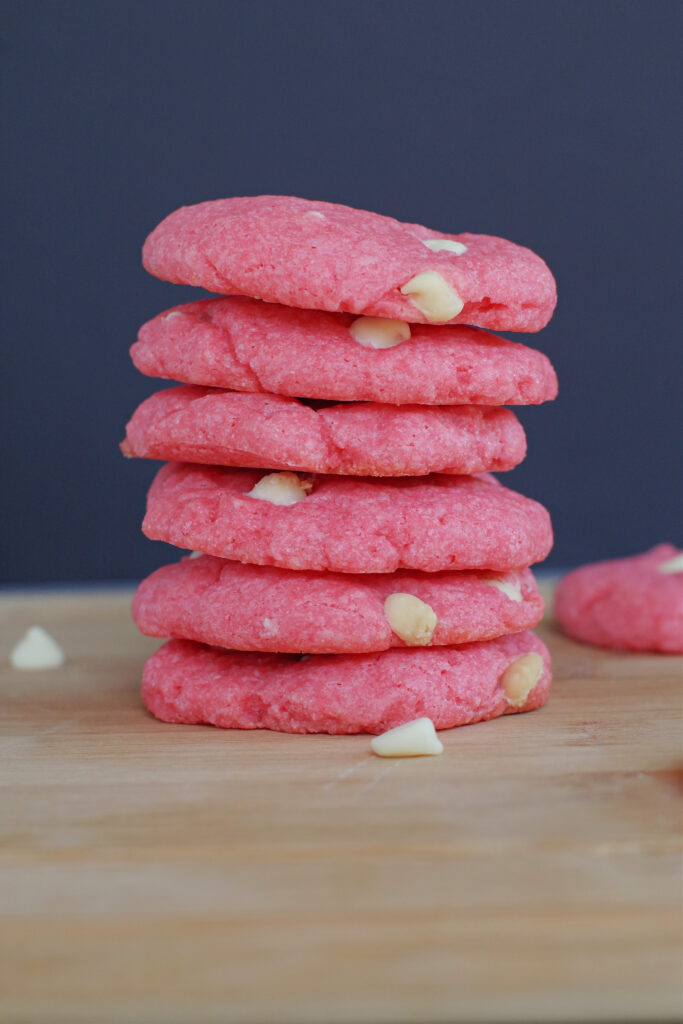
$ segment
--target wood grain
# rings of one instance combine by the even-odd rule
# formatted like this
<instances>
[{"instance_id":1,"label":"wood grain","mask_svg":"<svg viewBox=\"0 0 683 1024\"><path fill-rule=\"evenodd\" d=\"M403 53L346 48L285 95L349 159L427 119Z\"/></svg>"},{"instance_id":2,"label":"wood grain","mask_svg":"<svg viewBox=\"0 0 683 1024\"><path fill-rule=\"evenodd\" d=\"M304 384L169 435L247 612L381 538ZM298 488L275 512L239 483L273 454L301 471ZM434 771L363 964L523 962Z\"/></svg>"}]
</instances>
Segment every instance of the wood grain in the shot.
<instances>
[{"instance_id":1,"label":"wood grain","mask_svg":"<svg viewBox=\"0 0 683 1024\"><path fill-rule=\"evenodd\" d=\"M539 630L554 654L555 682L550 704L539 712L443 733L445 752L441 758L387 761L370 756L368 737L305 737L162 725L146 715L137 697L142 661L158 645L137 635L128 615L130 592L0 596L2 811L0 823L0 1019L9 1022L329 1022L675 1020L681 1015L681 659L615 654L573 644L548 622ZM65 668L41 673L12 671L6 655L26 627L36 622L51 631L69 654Z\"/></svg>"}]
</instances>

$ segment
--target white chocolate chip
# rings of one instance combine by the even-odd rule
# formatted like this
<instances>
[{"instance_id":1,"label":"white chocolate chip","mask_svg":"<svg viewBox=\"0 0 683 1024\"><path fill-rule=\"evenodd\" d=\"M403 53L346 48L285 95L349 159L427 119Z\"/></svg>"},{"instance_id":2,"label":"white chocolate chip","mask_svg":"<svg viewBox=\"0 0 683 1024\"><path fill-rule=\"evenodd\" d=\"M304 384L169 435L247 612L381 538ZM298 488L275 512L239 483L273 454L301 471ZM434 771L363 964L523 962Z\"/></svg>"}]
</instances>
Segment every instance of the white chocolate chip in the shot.
<instances>
[{"instance_id":1,"label":"white chocolate chip","mask_svg":"<svg viewBox=\"0 0 683 1024\"><path fill-rule=\"evenodd\" d=\"M438 755L442 753L444 748L437 736L433 722L427 716L404 724L371 739L371 750L379 757L407 757L433 755Z\"/></svg>"},{"instance_id":2,"label":"white chocolate chip","mask_svg":"<svg viewBox=\"0 0 683 1024\"><path fill-rule=\"evenodd\" d=\"M513 707L520 708L525 704L528 697L542 676L544 667L543 658L537 653L529 653L518 658L511 662L500 677L499 681L504 693L507 703Z\"/></svg>"},{"instance_id":3,"label":"white chocolate chip","mask_svg":"<svg viewBox=\"0 0 683 1024\"><path fill-rule=\"evenodd\" d=\"M437 616L430 606L415 596L407 593L393 593L384 601L384 609L386 617L394 633L408 645L413 646L420 646L427 645L430 641L437 624Z\"/></svg>"},{"instance_id":4,"label":"white chocolate chip","mask_svg":"<svg viewBox=\"0 0 683 1024\"><path fill-rule=\"evenodd\" d=\"M356 342L365 347L376 349L385 349L397 346L401 343L410 339L411 331L409 324L400 320L385 318L361 316L352 322L349 328L351 335Z\"/></svg>"},{"instance_id":5,"label":"white chocolate chip","mask_svg":"<svg viewBox=\"0 0 683 1024\"><path fill-rule=\"evenodd\" d=\"M32 626L28 630L12 651L10 655L10 661L13 667L17 669L33 670L55 668L64 664L65 658L64 652L57 642L41 626Z\"/></svg>"},{"instance_id":6,"label":"white chocolate chip","mask_svg":"<svg viewBox=\"0 0 683 1024\"><path fill-rule=\"evenodd\" d=\"M444 279L441 274L434 271L426 271L415 276L400 288L401 293L410 297L412 302L425 316L430 323L446 323L458 315L464 307L464 303L458 294Z\"/></svg>"},{"instance_id":7,"label":"white chocolate chip","mask_svg":"<svg viewBox=\"0 0 683 1024\"><path fill-rule=\"evenodd\" d=\"M671 574L675 574L683 572L683 552L675 556L658 565L658 570L660 573Z\"/></svg>"},{"instance_id":8,"label":"white chocolate chip","mask_svg":"<svg viewBox=\"0 0 683 1024\"><path fill-rule=\"evenodd\" d=\"M295 473L289 472L272 473L262 477L247 495L255 499L264 500L276 505L290 506L304 499L313 487L312 481L298 477Z\"/></svg>"},{"instance_id":9,"label":"white chocolate chip","mask_svg":"<svg viewBox=\"0 0 683 1024\"><path fill-rule=\"evenodd\" d=\"M263 623L263 630L264 636L268 637L272 637L277 635L278 631L277 621L264 616Z\"/></svg>"},{"instance_id":10,"label":"white chocolate chip","mask_svg":"<svg viewBox=\"0 0 683 1024\"><path fill-rule=\"evenodd\" d=\"M176 310L171 312L162 318L165 322L166 321L174 317L181 316L182 314L181 312Z\"/></svg>"},{"instance_id":11,"label":"white chocolate chip","mask_svg":"<svg viewBox=\"0 0 683 1024\"><path fill-rule=\"evenodd\" d=\"M431 239L427 240L423 239L422 242L426 247L435 252L445 251L460 255L464 254L467 250L467 246L460 242L454 240L442 239Z\"/></svg>"},{"instance_id":12,"label":"white chocolate chip","mask_svg":"<svg viewBox=\"0 0 683 1024\"><path fill-rule=\"evenodd\" d=\"M521 603L523 599L521 591L521 582L518 580L492 579L485 579L483 582L498 589L511 600L517 603Z\"/></svg>"},{"instance_id":13,"label":"white chocolate chip","mask_svg":"<svg viewBox=\"0 0 683 1024\"><path fill-rule=\"evenodd\" d=\"M187 557L190 559L196 559L200 557L202 557L203 553L204 552L198 551L192 551Z\"/></svg>"},{"instance_id":14,"label":"white chocolate chip","mask_svg":"<svg viewBox=\"0 0 683 1024\"><path fill-rule=\"evenodd\" d=\"M303 215L310 218L314 218L320 220L327 220L326 216L322 212L313 210L309 210Z\"/></svg>"}]
</instances>

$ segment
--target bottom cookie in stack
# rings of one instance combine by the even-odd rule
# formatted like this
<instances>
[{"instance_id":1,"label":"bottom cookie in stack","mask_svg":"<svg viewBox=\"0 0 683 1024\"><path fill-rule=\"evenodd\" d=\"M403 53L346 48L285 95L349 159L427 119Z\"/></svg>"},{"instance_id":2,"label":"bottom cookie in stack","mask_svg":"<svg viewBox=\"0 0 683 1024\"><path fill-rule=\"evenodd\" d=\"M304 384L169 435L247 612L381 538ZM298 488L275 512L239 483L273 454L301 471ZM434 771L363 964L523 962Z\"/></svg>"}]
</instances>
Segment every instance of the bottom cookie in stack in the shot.
<instances>
[{"instance_id":1,"label":"bottom cookie in stack","mask_svg":"<svg viewBox=\"0 0 683 1024\"><path fill-rule=\"evenodd\" d=\"M370 654L299 656L229 651L184 640L170 640L145 664L142 693L147 710L163 721L187 724L209 724L223 728L264 729L294 733L380 733L420 717L429 717L437 729L447 729L543 706L547 698L551 680L549 652L530 630L483 642L452 646L399 649Z\"/></svg>"}]
</instances>

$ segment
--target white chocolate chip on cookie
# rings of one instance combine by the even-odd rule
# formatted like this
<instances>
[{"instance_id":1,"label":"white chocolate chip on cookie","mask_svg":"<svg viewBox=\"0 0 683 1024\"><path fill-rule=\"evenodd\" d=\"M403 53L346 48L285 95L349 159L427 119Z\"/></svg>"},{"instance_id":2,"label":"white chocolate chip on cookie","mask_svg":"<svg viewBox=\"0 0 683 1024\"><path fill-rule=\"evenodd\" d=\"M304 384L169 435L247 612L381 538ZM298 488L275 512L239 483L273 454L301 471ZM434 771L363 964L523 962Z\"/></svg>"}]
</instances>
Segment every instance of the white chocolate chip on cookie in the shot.
<instances>
[{"instance_id":1,"label":"white chocolate chip on cookie","mask_svg":"<svg viewBox=\"0 0 683 1024\"><path fill-rule=\"evenodd\" d=\"M463 255L467 250L467 246L460 242L454 240L442 239L422 239L423 244L432 251L437 252L444 251L451 252L457 255Z\"/></svg>"},{"instance_id":2,"label":"white chocolate chip on cookie","mask_svg":"<svg viewBox=\"0 0 683 1024\"><path fill-rule=\"evenodd\" d=\"M523 599L521 591L521 584L519 580L512 581L501 579L487 579L482 581L490 586L492 586L499 590L507 597L511 600L517 603L521 603Z\"/></svg>"},{"instance_id":3,"label":"white chocolate chip on cookie","mask_svg":"<svg viewBox=\"0 0 683 1024\"><path fill-rule=\"evenodd\" d=\"M435 728L431 719L424 717L404 724L372 738L371 745L372 752L381 757L404 757L434 755L440 755L443 751L443 746L436 734Z\"/></svg>"},{"instance_id":4,"label":"white chocolate chip on cookie","mask_svg":"<svg viewBox=\"0 0 683 1024\"><path fill-rule=\"evenodd\" d=\"M657 568L660 573L669 574L675 574L683 572L683 553L681 553L659 564Z\"/></svg>"},{"instance_id":5,"label":"white chocolate chip on cookie","mask_svg":"<svg viewBox=\"0 0 683 1024\"><path fill-rule=\"evenodd\" d=\"M429 643L437 624L437 616L430 606L415 596L407 593L393 593L384 601L384 609L386 617L394 633L409 646L423 646Z\"/></svg>"},{"instance_id":6,"label":"white chocolate chip on cookie","mask_svg":"<svg viewBox=\"0 0 683 1024\"><path fill-rule=\"evenodd\" d=\"M351 335L356 342L365 347L376 349L385 349L397 346L397 345L411 338L411 330L409 324L404 321L386 318L361 316L353 321L349 328Z\"/></svg>"},{"instance_id":7,"label":"white chocolate chip on cookie","mask_svg":"<svg viewBox=\"0 0 683 1024\"><path fill-rule=\"evenodd\" d=\"M520 708L525 704L528 697L542 676L544 667L543 658L537 653L529 653L518 658L511 662L500 677L499 681L507 702L511 707Z\"/></svg>"},{"instance_id":8,"label":"white chocolate chip on cookie","mask_svg":"<svg viewBox=\"0 0 683 1024\"><path fill-rule=\"evenodd\" d=\"M165 316L163 318L164 322L174 317L177 317L182 315L181 311L176 310L169 313Z\"/></svg>"},{"instance_id":9,"label":"white chocolate chip on cookie","mask_svg":"<svg viewBox=\"0 0 683 1024\"><path fill-rule=\"evenodd\" d=\"M414 305L422 312L430 323L446 323L458 315L464 307L464 303L458 294L445 280L442 275L434 271L425 271L410 279L400 290L402 294L409 296Z\"/></svg>"},{"instance_id":10,"label":"white chocolate chip on cookie","mask_svg":"<svg viewBox=\"0 0 683 1024\"><path fill-rule=\"evenodd\" d=\"M286 472L268 474L260 479L247 496L279 505L290 506L304 499L313 487L312 480L299 478L295 473Z\"/></svg>"},{"instance_id":11,"label":"white chocolate chip on cookie","mask_svg":"<svg viewBox=\"0 0 683 1024\"><path fill-rule=\"evenodd\" d=\"M10 655L10 662L14 668L28 670L39 670L59 667L64 664L65 656L62 649L52 636L39 626L34 626L29 628L22 638L13 649Z\"/></svg>"}]
</instances>

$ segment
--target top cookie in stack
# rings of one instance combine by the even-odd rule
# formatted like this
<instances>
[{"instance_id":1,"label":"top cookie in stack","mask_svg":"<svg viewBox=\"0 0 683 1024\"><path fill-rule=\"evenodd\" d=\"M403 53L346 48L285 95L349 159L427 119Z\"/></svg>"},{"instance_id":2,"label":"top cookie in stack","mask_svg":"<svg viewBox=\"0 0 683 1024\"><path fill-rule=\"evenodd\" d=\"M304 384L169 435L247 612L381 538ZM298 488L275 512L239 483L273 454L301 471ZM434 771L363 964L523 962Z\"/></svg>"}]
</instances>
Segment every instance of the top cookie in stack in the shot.
<instances>
[{"instance_id":1,"label":"top cookie in stack","mask_svg":"<svg viewBox=\"0 0 683 1024\"><path fill-rule=\"evenodd\" d=\"M353 313L423 324L461 323L507 331L538 331L548 323L556 304L556 284L544 261L530 250L496 237L469 234L451 235L372 213L334 204L280 196L261 196L212 201L180 209L166 218L147 239L143 248L143 264L151 274L174 283L197 285L219 294L244 295L291 307Z\"/></svg>"},{"instance_id":2,"label":"top cookie in stack","mask_svg":"<svg viewBox=\"0 0 683 1024\"><path fill-rule=\"evenodd\" d=\"M553 539L547 511L485 474L518 465L527 450L522 426L504 404L533 404L556 397L556 377L545 355L475 328L534 331L548 323L556 302L555 282L544 262L529 250L487 235L449 235L346 207L288 197L250 197L205 203L173 212L148 238L142 251L146 268L163 279L201 286L231 297L193 302L162 314L143 327L131 354L140 371L184 383L151 396L133 415L122 448L129 455L175 461L161 470L150 491L143 529L147 536L206 553L156 571L137 591L133 613L143 633L173 637L146 665L142 692L148 708L165 720L291 731L378 732L425 714L441 729L541 705L551 683L548 651L527 629L538 621L544 608L527 566L546 557Z\"/></svg>"}]
</instances>

